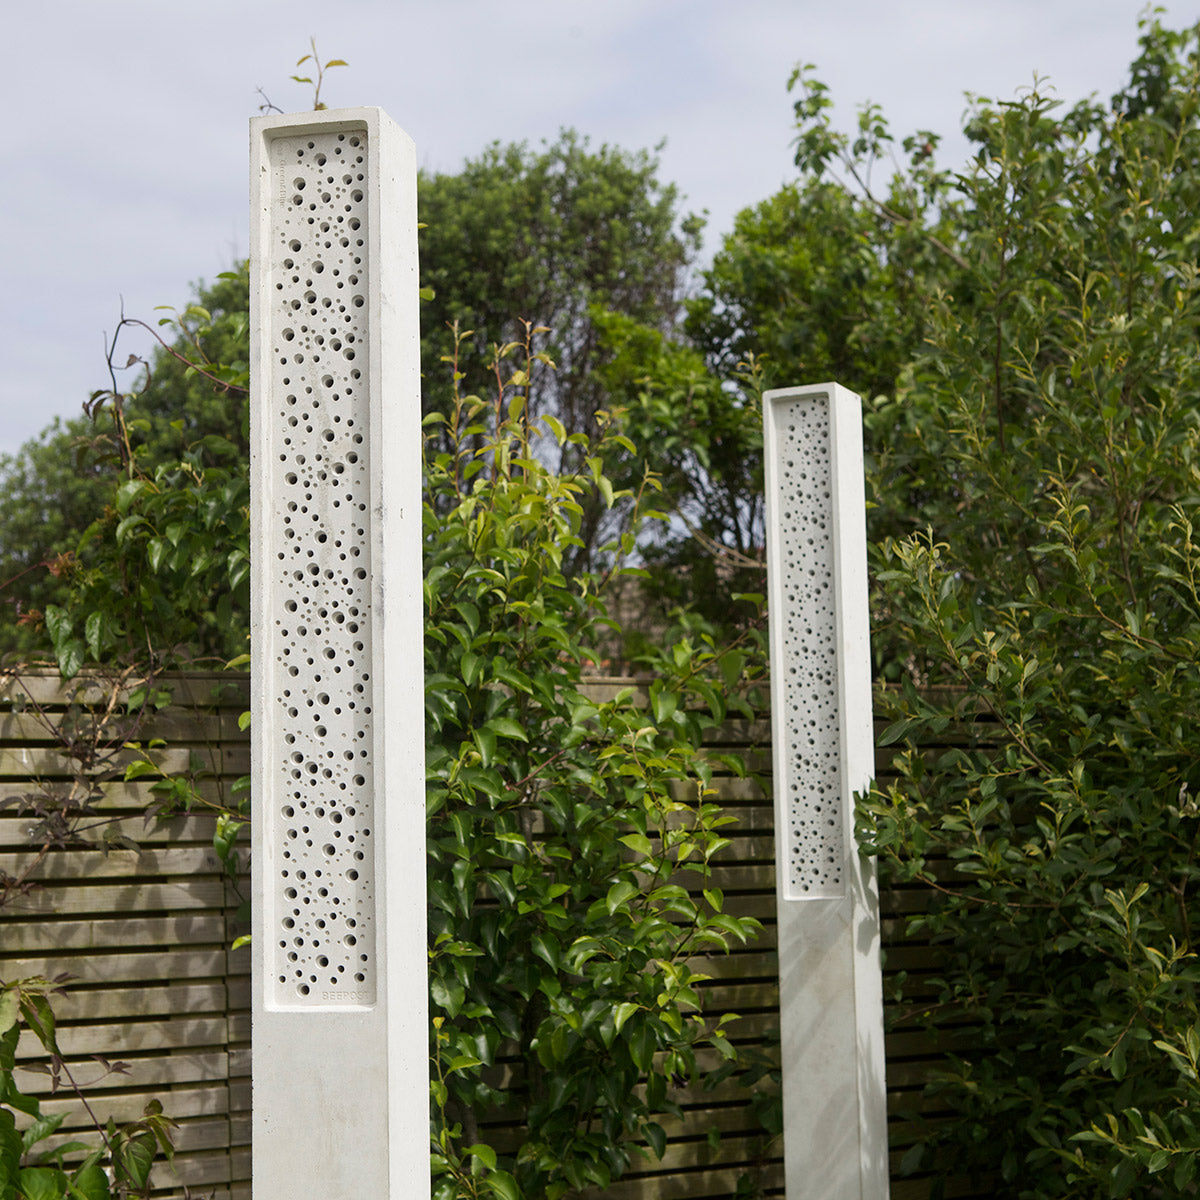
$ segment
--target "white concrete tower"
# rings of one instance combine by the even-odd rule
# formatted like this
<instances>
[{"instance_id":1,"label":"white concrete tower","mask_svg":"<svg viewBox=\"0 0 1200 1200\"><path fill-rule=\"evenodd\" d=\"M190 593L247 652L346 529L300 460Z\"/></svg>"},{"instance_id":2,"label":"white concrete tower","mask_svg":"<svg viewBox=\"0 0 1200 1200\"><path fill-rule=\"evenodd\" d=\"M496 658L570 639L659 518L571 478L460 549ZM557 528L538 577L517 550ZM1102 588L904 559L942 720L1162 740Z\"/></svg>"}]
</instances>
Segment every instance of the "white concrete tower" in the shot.
<instances>
[{"instance_id":1,"label":"white concrete tower","mask_svg":"<svg viewBox=\"0 0 1200 1200\"><path fill-rule=\"evenodd\" d=\"M860 398L833 383L766 392L764 399L768 583L776 835L776 859L786 1187L789 1200L882 1200L889 1194L878 898L872 866L858 854L854 836L853 794L866 788L873 775L873 730Z\"/></svg>"},{"instance_id":2,"label":"white concrete tower","mask_svg":"<svg viewBox=\"0 0 1200 1200\"><path fill-rule=\"evenodd\" d=\"M407 1200L430 1193L424 781L419 355L415 155L412 141L380 109L362 108L259 118L251 122L253 974L253 1186L255 1199Z\"/></svg>"}]
</instances>

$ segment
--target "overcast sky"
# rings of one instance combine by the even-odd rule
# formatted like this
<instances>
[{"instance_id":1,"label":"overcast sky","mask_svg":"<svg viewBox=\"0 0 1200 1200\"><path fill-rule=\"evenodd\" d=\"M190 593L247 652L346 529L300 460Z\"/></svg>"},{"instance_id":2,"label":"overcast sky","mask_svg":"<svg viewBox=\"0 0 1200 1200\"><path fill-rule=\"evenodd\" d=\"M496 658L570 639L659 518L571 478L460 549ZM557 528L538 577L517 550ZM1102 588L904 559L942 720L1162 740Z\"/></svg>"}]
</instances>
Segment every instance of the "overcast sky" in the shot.
<instances>
[{"instance_id":1,"label":"overcast sky","mask_svg":"<svg viewBox=\"0 0 1200 1200\"><path fill-rule=\"evenodd\" d=\"M563 126L633 150L666 141L660 174L680 187L690 209L711 214L705 249L711 254L741 208L765 198L790 178L791 107L785 85L793 64L805 60L831 87L845 125L864 100L880 102L900 135L921 128L957 131L966 93L1005 97L1044 74L1065 101L1116 90L1135 54L1140 0L635 0L207 0L189 5L158 0L43 0L12 7L5 13L5 63L0 75L10 179L0 210L3 256L0 451L12 451L59 415L75 415L91 390L105 385L103 341L121 311L152 320L154 305L187 303L192 281L211 278L247 253L247 119L258 112L257 86L284 110L311 108L311 91L288 80L313 34L323 58L344 57L351 66L330 72L322 98L332 106L379 104L414 138L423 167L450 172L492 140L551 140ZM1198 19L1193 5L1168 4L1166 22L1177 27ZM956 167L966 152L961 138L947 138L943 161Z\"/></svg>"}]
</instances>

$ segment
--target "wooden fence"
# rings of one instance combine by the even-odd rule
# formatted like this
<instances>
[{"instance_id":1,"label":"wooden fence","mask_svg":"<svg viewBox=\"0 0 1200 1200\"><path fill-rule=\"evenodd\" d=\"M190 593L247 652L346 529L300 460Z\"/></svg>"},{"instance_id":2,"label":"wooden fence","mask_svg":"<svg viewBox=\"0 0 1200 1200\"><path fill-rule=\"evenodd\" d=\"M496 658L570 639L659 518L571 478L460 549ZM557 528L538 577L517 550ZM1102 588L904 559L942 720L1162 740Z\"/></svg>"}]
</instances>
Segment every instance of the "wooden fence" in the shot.
<instances>
[{"instance_id":1,"label":"wooden fence","mask_svg":"<svg viewBox=\"0 0 1200 1200\"><path fill-rule=\"evenodd\" d=\"M166 772L202 775L201 794L215 798L248 770L248 736L237 728L247 698L245 677L196 674L172 677L173 702L134 726L111 703L115 685L94 681L64 691L52 675L25 675L0 683L0 978L73 976L65 994L56 1000L61 1049L97 1116L134 1120L152 1098L179 1122L175 1162L156 1167L157 1196L250 1200L249 951L231 951L245 882L227 877L212 847L213 820L201 807L161 824L145 818L156 799L153 774L123 783L124 765L140 755L125 743L166 742L149 750ZM704 986L714 1009L739 1012L732 1040L748 1050L777 1042L778 1020L774 929L773 820L768 784L724 775L716 781L719 796L737 820L715 882L724 890L729 911L756 916L765 926L759 942L704 962L712 981ZM682 1093L685 1120L667 1123L669 1143L663 1161L652 1158L603 1193L612 1200L728 1200L744 1180L766 1197L783 1195L780 1147L762 1131L741 1087L731 1081L710 1092ZM922 1033L888 1034L889 1117L894 1168L914 1138L913 1114L926 1113L921 1091L936 1057ZM902 916L929 903L926 889L884 887L885 975L906 970L911 981L934 966L930 948L899 940ZM40 1048L23 1038L21 1087L42 1097L44 1111L67 1113L64 1130L85 1134L90 1125L79 1099L35 1070ZM713 746L743 753L758 780L770 780L769 725L731 720ZM929 1177L893 1178L894 1200L924 1200L932 1183ZM966 1179L944 1178L946 1197L984 1196ZM44 850L47 833L63 836L70 820L90 845L70 841ZM109 1073L92 1055L126 1064L123 1072ZM616 681L596 681L600 695L616 687ZM81 774L101 781L79 791Z\"/></svg>"}]
</instances>

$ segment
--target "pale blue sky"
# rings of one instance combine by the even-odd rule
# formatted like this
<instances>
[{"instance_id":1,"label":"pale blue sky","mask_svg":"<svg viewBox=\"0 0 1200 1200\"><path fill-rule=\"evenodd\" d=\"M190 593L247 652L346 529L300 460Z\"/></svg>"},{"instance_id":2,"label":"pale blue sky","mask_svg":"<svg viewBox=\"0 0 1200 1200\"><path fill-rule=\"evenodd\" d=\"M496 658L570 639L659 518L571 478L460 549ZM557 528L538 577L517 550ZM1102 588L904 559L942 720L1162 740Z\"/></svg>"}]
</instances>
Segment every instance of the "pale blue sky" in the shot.
<instances>
[{"instance_id":1,"label":"pale blue sky","mask_svg":"<svg viewBox=\"0 0 1200 1200\"><path fill-rule=\"evenodd\" d=\"M690 208L710 210L709 253L740 208L766 197L790 177L791 104L784 87L794 62L812 61L833 91L845 124L864 100L881 102L899 133L921 128L956 131L966 92L1007 97L1042 73L1065 100L1116 89L1135 53L1140 0L789 0L216 0L188 6L155 0L45 0L5 15L6 61L1 80L10 181L0 205L0 237L5 248L0 385L0 451L12 451L58 415L74 415L91 390L105 385L103 337L116 323L122 296L127 314L152 319L154 305L186 303L190 281L211 277L247 251L247 119L257 112L259 84L284 109L309 107L309 93L287 79L313 33L323 57L343 57L352 65L331 71L323 97L332 105L379 104L414 137L423 166L451 171L490 141L552 138L563 126L633 149L667 141L660 174L680 187ZM1200 14L1177 2L1167 6L1167 23L1182 25ZM951 137L942 158L956 166L966 147Z\"/></svg>"}]
</instances>

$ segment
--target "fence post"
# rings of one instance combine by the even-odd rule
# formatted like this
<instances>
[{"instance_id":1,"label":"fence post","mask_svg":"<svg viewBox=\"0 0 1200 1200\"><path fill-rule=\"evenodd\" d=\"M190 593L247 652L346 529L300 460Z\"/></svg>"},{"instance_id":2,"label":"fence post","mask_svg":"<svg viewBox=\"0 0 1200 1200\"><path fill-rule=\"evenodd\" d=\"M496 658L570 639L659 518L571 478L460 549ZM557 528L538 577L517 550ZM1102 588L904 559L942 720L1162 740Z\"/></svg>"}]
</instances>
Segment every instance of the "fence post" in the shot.
<instances>
[{"instance_id":1,"label":"fence post","mask_svg":"<svg viewBox=\"0 0 1200 1200\"><path fill-rule=\"evenodd\" d=\"M766 392L763 399L779 957L786 1188L789 1200L876 1200L889 1194L878 898L872 865L856 852L853 797L873 776L873 733L860 398L833 383Z\"/></svg>"},{"instance_id":2,"label":"fence post","mask_svg":"<svg viewBox=\"0 0 1200 1200\"><path fill-rule=\"evenodd\" d=\"M404 1198L429 1195L428 1054L424 793L419 351L414 147L408 136L377 108L257 118L251 124L253 969L253 1185L255 1200Z\"/></svg>"}]
</instances>

